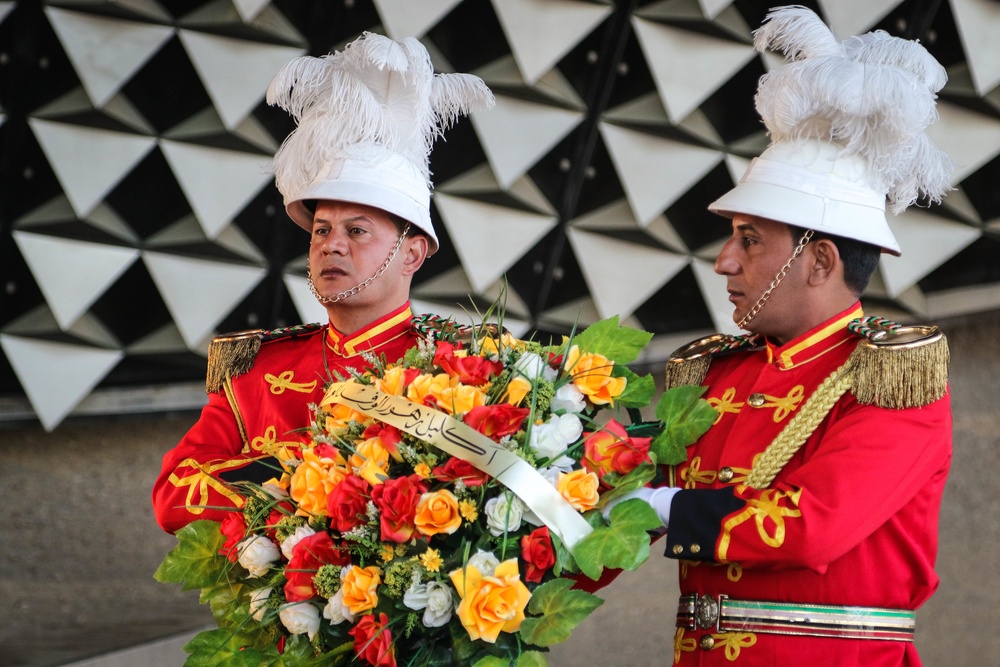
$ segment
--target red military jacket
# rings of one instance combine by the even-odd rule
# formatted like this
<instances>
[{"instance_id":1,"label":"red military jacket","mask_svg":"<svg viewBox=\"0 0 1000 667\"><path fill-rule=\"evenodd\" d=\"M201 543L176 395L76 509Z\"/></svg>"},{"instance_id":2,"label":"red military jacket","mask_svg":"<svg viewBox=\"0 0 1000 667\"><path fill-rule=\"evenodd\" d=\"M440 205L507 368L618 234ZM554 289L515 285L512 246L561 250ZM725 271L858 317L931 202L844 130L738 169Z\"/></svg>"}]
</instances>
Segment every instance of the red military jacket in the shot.
<instances>
[{"instance_id":1,"label":"red military jacket","mask_svg":"<svg viewBox=\"0 0 1000 667\"><path fill-rule=\"evenodd\" d=\"M178 444L166 454L152 494L154 512L158 523L166 531L173 532L197 519L222 520L229 510L220 508L240 507L243 501L225 486L225 481L248 480L260 482L280 475L266 451L285 442L296 447L309 437L300 430L307 426L312 416L309 405L319 403L329 381L346 375L348 370L367 367L363 354L370 351L390 362L398 361L420 337L411 324L412 314L408 303L359 331L346 336L330 325L297 328L261 345L249 371L226 380L220 390L211 392L199 419Z\"/></svg>"},{"instance_id":2,"label":"red military jacket","mask_svg":"<svg viewBox=\"0 0 1000 667\"><path fill-rule=\"evenodd\" d=\"M733 352L713 359L704 383L708 387L705 397L719 413L717 421L688 452L687 460L676 469L678 491L670 510L666 556L679 559L681 595L694 593L743 600L916 609L932 595L939 583L935 570L939 508L951 457L951 414L948 394L921 407L895 409L861 404L850 391L843 396L769 486L759 491L744 484L755 461L824 380L847 360L861 339L846 328L850 321L863 315L859 304L786 344ZM911 642L677 629L673 662L682 665L779 665L842 666L920 665L918 654Z\"/></svg>"}]
</instances>

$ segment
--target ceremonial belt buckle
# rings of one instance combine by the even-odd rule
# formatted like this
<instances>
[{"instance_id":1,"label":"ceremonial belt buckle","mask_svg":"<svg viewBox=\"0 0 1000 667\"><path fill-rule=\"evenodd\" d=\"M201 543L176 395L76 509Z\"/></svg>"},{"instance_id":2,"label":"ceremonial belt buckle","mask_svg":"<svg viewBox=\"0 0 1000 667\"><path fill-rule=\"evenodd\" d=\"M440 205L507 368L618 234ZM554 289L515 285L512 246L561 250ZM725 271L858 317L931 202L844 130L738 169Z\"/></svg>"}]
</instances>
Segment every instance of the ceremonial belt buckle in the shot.
<instances>
[{"instance_id":1,"label":"ceremonial belt buckle","mask_svg":"<svg viewBox=\"0 0 1000 667\"><path fill-rule=\"evenodd\" d=\"M722 615L722 607L729 596L722 594L717 596L693 594L681 596L677 619L677 627L693 630L711 630L717 633L727 632L720 627Z\"/></svg>"}]
</instances>

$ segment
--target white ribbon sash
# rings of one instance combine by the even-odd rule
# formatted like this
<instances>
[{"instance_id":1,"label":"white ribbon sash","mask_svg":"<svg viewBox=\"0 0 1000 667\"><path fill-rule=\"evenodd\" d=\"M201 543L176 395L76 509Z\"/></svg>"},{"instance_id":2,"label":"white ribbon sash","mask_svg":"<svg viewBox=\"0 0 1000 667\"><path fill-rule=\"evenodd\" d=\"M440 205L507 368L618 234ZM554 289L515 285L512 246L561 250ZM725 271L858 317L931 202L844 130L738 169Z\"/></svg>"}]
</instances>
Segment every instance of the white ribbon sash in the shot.
<instances>
[{"instance_id":1,"label":"white ribbon sash","mask_svg":"<svg viewBox=\"0 0 1000 667\"><path fill-rule=\"evenodd\" d=\"M361 413L397 428L471 464L500 482L514 493L571 551L580 540L591 532L592 528L583 518L536 469L526 461L460 421L442 412L413 402L403 397L382 393L374 387L348 381L332 384L321 402L321 407L333 403L346 405Z\"/></svg>"}]
</instances>

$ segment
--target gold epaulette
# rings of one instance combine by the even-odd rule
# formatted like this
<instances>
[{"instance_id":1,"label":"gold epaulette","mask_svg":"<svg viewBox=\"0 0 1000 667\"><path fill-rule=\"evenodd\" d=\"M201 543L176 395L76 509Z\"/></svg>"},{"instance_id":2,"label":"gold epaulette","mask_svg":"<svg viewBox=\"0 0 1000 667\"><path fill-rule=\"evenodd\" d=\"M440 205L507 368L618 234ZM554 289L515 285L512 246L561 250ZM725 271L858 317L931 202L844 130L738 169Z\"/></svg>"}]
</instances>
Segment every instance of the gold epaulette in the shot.
<instances>
[{"instance_id":1,"label":"gold epaulette","mask_svg":"<svg viewBox=\"0 0 1000 667\"><path fill-rule=\"evenodd\" d=\"M738 336L720 333L698 339L679 348L672 353L666 364L665 373L665 390L679 386L703 384L713 358L721 354L738 350L748 350L758 348L758 336Z\"/></svg>"},{"instance_id":2,"label":"gold epaulette","mask_svg":"<svg viewBox=\"0 0 1000 667\"><path fill-rule=\"evenodd\" d=\"M214 337L209 346L206 379L206 393L212 393L220 390L227 377L236 377L249 371L253 366L256 357L263 343L283 339L289 339L321 329L323 324L306 324L271 330L256 329L233 332Z\"/></svg>"},{"instance_id":3,"label":"gold epaulette","mask_svg":"<svg viewBox=\"0 0 1000 667\"><path fill-rule=\"evenodd\" d=\"M946 338L937 326L906 326L878 317L866 317L853 320L848 328L863 339L853 354L850 361L854 377L852 392L859 403L897 409L925 406L941 398L947 389L950 354Z\"/></svg>"}]
</instances>

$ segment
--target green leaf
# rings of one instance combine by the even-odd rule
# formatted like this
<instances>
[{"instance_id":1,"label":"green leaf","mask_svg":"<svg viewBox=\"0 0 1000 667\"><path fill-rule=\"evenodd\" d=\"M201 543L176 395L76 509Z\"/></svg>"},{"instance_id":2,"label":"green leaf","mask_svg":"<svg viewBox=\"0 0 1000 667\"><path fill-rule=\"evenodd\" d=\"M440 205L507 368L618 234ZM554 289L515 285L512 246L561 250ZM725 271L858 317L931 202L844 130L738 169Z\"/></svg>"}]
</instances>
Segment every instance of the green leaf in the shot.
<instances>
[{"instance_id":1,"label":"green leaf","mask_svg":"<svg viewBox=\"0 0 1000 667\"><path fill-rule=\"evenodd\" d=\"M354 658L353 650L346 655L338 649L325 655L316 655L316 650L306 635L291 635L286 640L281 655L276 652L272 660L268 663L268 667L318 667L322 665L327 666L346 663L345 658ZM340 653L340 661L330 660L336 653ZM353 649L353 641L349 647Z\"/></svg>"},{"instance_id":2,"label":"green leaf","mask_svg":"<svg viewBox=\"0 0 1000 667\"><path fill-rule=\"evenodd\" d=\"M498 656L487 656L474 663L473 667L510 667L511 663L509 659L502 658Z\"/></svg>"},{"instance_id":3,"label":"green leaf","mask_svg":"<svg viewBox=\"0 0 1000 667\"><path fill-rule=\"evenodd\" d=\"M663 525L656 513L648 504L638 499L633 499L619 503L610 511L610 526L599 526L576 545L574 552L577 562L584 574L595 580L599 579L605 567L633 570L648 559L650 540L648 532Z\"/></svg>"},{"instance_id":4,"label":"green leaf","mask_svg":"<svg viewBox=\"0 0 1000 667\"><path fill-rule=\"evenodd\" d=\"M615 365L612 375L616 377L625 377L627 382L623 393L615 399L615 404L624 408L643 408L650 404L656 391L655 382L651 375L640 376L624 366Z\"/></svg>"},{"instance_id":5,"label":"green leaf","mask_svg":"<svg viewBox=\"0 0 1000 667\"><path fill-rule=\"evenodd\" d=\"M622 475L613 472L605 475L601 480L612 488L602 495L600 507L604 507L609 502L632 491L643 487L655 478L657 467L655 463L645 463L638 466L626 475Z\"/></svg>"},{"instance_id":6,"label":"green leaf","mask_svg":"<svg viewBox=\"0 0 1000 667\"><path fill-rule=\"evenodd\" d=\"M262 664L262 654L257 650L246 648L247 640L240 634L224 628L199 633L184 646L184 650L190 654L184 663L185 667L257 667Z\"/></svg>"},{"instance_id":7,"label":"green leaf","mask_svg":"<svg viewBox=\"0 0 1000 667\"><path fill-rule=\"evenodd\" d=\"M187 590L212 586L218 582L224 569L230 565L228 559L218 553L225 541L219 530L219 523L212 521L194 521L175 533L178 540L177 546L168 553L154 574L154 578L161 583L183 583L182 589Z\"/></svg>"},{"instance_id":8,"label":"green leaf","mask_svg":"<svg viewBox=\"0 0 1000 667\"><path fill-rule=\"evenodd\" d=\"M534 591L528 605L528 612L539 616L526 617L521 625L520 634L527 643L538 646L547 647L566 640L577 626L598 607L603 604L603 600L597 596L581 590L572 590L574 582L568 579L555 579L540 586Z\"/></svg>"},{"instance_id":9,"label":"green leaf","mask_svg":"<svg viewBox=\"0 0 1000 667\"><path fill-rule=\"evenodd\" d=\"M686 447L696 442L712 425L718 417L718 412L705 400L701 398L707 388L700 386L679 386L665 391L658 402L655 411L656 415L664 424L663 432L654 439L651 445L651 450L661 464L676 464L684 461L686 457Z\"/></svg>"},{"instance_id":10,"label":"green leaf","mask_svg":"<svg viewBox=\"0 0 1000 667\"><path fill-rule=\"evenodd\" d=\"M249 602L241 600L241 596L245 596L246 588L244 584L232 581L222 581L209 586L203 587L200 594L200 602L209 604L216 622L220 628L237 628L244 624L249 616Z\"/></svg>"},{"instance_id":11,"label":"green leaf","mask_svg":"<svg viewBox=\"0 0 1000 667\"><path fill-rule=\"evenodd\" d=\"M628 364L638 358L639 354L652 338L654 334L625 326L619 327L619 319L616 315L592 325L574 337L572 342L583 351L602 355L612 360L617 364Z\"/></svg>"},{"instance_id":12,"label":"green leaf","mask_svg":"<svg viewBox=\"0 0 1000 667\"><path fill-rule=\"evenodd\" d=\"M516 667L547 667L548 665L547 659L543 653L536 651L526 651L519 657L516 663Z\"/></svg>"}]
</instances>

